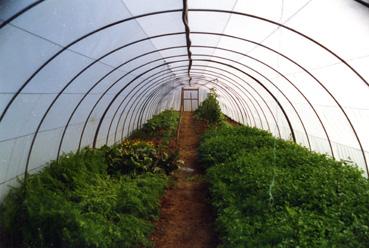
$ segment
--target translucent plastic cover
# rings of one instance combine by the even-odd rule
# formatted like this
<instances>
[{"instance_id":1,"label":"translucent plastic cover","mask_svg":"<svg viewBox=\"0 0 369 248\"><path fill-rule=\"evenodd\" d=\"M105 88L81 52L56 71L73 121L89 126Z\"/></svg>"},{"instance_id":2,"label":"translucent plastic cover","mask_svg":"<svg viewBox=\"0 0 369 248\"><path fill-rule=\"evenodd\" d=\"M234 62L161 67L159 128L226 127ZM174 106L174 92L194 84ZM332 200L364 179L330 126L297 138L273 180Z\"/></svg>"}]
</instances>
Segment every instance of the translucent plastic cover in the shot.
<instances>
[{"instance_id":1,"label":"translucent plastic cover","mask_svg":"<svg viewBox=\"0 0 369 248\"><path fill-rule=\"evenodd\" d=\"M256 0L239 1L235 0L156 0L89 0L47 0L43 1L5 0L0 3L0 198L4 195L8 188L27 172L35 172L62 154L80 149L85 146L98 147L106 144L111 145L123 139L152 116L166 109L179 109L181 88L185 86L199 87L200 103L212 87L216 89L223 112L235 121L267 130L278 137L294 141L310 149L341 159L355 162L363 171L363 175L368 175L369 134L367 130L369 123L369 28L368 7L359 1L347 0L288 0L278 1Z\"/></svg>"}]
</instances>

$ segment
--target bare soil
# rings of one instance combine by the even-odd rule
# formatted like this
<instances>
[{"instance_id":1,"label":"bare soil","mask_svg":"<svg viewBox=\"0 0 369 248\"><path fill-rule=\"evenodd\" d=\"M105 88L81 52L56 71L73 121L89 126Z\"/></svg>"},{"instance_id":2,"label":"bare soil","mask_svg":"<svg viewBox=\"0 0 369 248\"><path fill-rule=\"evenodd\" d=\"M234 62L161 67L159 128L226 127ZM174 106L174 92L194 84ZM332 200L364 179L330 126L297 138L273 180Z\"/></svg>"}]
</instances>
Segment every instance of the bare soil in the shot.
<instances>
[{"instance_id":1,"label":"bare soil","mask_svg":"<svg viewBox=\"0 0 369 248\"><path fill-rule=\"evenodd\" d=\"M214 215L209 202L209 195L207 185L203 178L202 171L199 165L197 152L200 136L205 129L204 123L194 119L191 112L183 112L179 138L179 147L180 159L184 161L184 167L176 171L173 176L175 180L174 186L168 189L162 199L160 219L157 221L155 230L151 238L154 243L154 247L161 248L213 248L217 246L218 242L214 229Z\"/></svg>"}]
</instances>

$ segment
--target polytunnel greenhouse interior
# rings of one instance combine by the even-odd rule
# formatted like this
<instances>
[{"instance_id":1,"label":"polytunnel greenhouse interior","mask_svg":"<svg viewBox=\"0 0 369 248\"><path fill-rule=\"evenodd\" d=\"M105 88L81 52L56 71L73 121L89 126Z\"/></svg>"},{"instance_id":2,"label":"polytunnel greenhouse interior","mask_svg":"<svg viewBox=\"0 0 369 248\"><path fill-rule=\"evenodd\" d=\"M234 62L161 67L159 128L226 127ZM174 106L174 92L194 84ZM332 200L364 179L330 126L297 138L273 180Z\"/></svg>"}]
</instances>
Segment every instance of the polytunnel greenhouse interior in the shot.
<instances>
[{"instance_id":1,"label":"polytunnel greenhouse interior","mask_svg":"<svg viewBox=\"0 0 369 248\"><path fill-rule=\"evenodd\" d=\"M1 0L0 5L0 247L332 247L369 247L369 25L369 0L116 0Z\"/></svg>"}]
</instances>

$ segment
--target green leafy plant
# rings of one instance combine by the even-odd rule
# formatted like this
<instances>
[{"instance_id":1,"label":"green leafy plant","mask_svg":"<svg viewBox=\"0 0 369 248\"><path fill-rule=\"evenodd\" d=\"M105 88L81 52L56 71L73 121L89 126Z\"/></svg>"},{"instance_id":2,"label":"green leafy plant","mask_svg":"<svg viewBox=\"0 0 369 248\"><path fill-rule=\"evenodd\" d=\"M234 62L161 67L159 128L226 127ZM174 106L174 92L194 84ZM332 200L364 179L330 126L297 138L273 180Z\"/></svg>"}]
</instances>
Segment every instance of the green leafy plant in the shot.
<instances>
[{"instance_id":1,"label":"green leafy plant","mask_svg":"<svg viewBox=\"0 0 369 248\"><path fill-rule=\"evenodd\" d=\"M207 174L212 198L212 203L217 212L216 224L224 247L367 247L369 242L369 183L357 168L340 161L336 161L324 155L312 152L298 145L272 137L269 133L248 127L235 127L233 128L215 128L208 131L203 137L200 151L200 155L208 168Z\"/></svg>"},{"instance_id":2,"label":"green leafy plant","mask_svg":"<svg viewBox=\"0 0 369 248\"><path fill-rule=\"evenodd\" d=\"M168 184L168 174L178 167L178 153L155 145L150 141L134 140L129 139L112 147L105 146L99 149L84 149L77 153L61 156L58 162L54 161L47 167L37 174L28 176L26 191L24 191L24 183L20 181L20 187L13 188L0 206L0 230L9 241L8 246L31 247L43 248L50 247L145 247L152 246L148 237L153 229L152 221L158 217L160 204L160 198ZM174 111L166 111L148 122L141 131L145 138L150 137L154 138L164 136L169 138L173 136L176 130L178 122L178 113Z\"/></svg>"},{"instance_id":3,"label":"green leafy plant","mask_svg":"<svg viewBox=\"0 0 369 248\"><path fill-rule=\"evenodd\" d=\"M196 110L195 112L195 116L207 122L208 124L213 125L217 125L221 123L224 118L219 103L217 99L217 95L215 91L215 89L211 89L207 97L199 106Z\"/></svg>"},{"instance_id":4,"label":"green leafy plant","mask_svg":"<svg viewBox=\"0 0 369 248\"><path fill-rule=\"evenodd\" d=\"M179 112L172 110L166 110L158 114L153 116L150 120L145 123L141 129L137 130L131 135L130 139L140 139L144 140L153 139L159 143L165 146L169 144L171 138L173 138L176 134L177 129L179 120Z\"/></svg>"},{"instance_id":5,"label":"green leafy plant","mask_svg":"<svg viewBox=\"0 0 369 248\"><path fill-rule=\"evenodd\" d=\"M135 140L127 140L122 143L111 148L108 148L105 154L106 160L108 164L108 171L110 175L137 175L149 172L164 172L167 174L178 168L178 154L175 152L171 152L156 148L153 143L145 141Z\"/></svg>"}]
</instances>

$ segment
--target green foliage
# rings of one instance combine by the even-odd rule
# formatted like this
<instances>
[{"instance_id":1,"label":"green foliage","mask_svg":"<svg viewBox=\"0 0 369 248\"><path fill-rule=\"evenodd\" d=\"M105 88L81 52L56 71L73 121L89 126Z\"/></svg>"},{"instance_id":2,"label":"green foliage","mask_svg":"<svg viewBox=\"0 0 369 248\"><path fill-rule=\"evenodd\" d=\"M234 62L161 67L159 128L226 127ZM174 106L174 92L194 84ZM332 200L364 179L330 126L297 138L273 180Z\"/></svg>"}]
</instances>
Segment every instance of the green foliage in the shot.
<instances>
[{"instance_id":1,"label":"green foliage","mask_svg":"<svg viewBox=\"0 0 369 248\"><path fill-rule=\"evenodd\" d=\"M136 150L132 150L129 145L124 144L111 149L106 147L94 150L86 149L77 154L71 154L61 157L59 163L53 162L40 173L29 176L25 194L23 186L12 189L0 207L0 228L8 237L18 240L19 244L25 247L133 247L151 246L148 236L153 229L152 221L157 217L161 196L168 182L167 176L159 171L152 173L145 169L141 170L146 164L146 159L141 159L149 146L151 152L157 155L155 148L150 145L140 144ZM111 166L107 160L114 161L116 166L122 157L115 158L113 149L117 149L124 154L124 159L134 161L134 170L124 170L124 173L115 173L113 177L108 173ZM152 163L158 164L154 156Z\"/></svg>"},{"instance_id":2,"label":"green foliage","mask_svg":"<svg viewBox=\"0 0 369 248\"><path fill-rule=\"evenodd\" d=\"M108 163L108 170L109 174L114 175L118 174L121 175L136 175L149 172L164 172L167 174L178 168L178 153L166 151L162 149L157 149L152 143L143 141L133 140L126 140L121 144L108 149L105 156Z\"/></svg>"},{"instance_id":3,"label":"green foliage","mask_svg":"<svg viewBox=\"0 0 369 248\"><path fill-rule=\"evenodd\" d=\"M169 144L170 138L175 137L177 129L179 120L179 112L172 110L166 110L158 114L153 116L150 120L145 123L141 129L135 131L131 136L132 139L141 139L145 140L155 138L159 138L165 146Z\"/></svg>"},{"instance_id":4,"label":"green foliage","mask_svg":"<svg viewBox=\"0 0 369 248\"><path fill-rule=\"evenodd\" d=\"M200 105L195 112L195 116L196 116L200 119L207 121L210 125L217 125L221 123L224 117L221 110L217 97L215 90L216 89L211 89L207 97Z\"/></svg>"},{"instance_id":5,"label":"green foliage","mask_svg":"<svg viewBox=\"0 0 369 248\"><path fill-rule=\"evenodd\" d=\"M273 138L269 133L246 127L212 129L205 134L202 141L201 156L210 168L207 173L213 204L217 211L217 228L222 239L224 247L368 247L369 239L369 183L357 168L310 151L295 144ZM219 152L230 156L225 159L215 156ZM241 142L243 144L231 145L235 143Z\"/></svg>"},{"instance_id":6,"label":"green foliage","mask_svg":"<svg viewBox=\"0 0 369 248\"><path fill-rule=\"evenodd\" d=\"M209 129L202 137L199 149L200 159L203 165L207 167L216 164L225 162L236 157L240 153L244 151L252 151L264 147L272 147L276 142L272 135L268 133L255 128L246 127L242 126L235 128L223 125L224 126L219 126ZM284 144L278 141L277 141L277 145L281 146Z\"/></svg>"}]
</instances>

